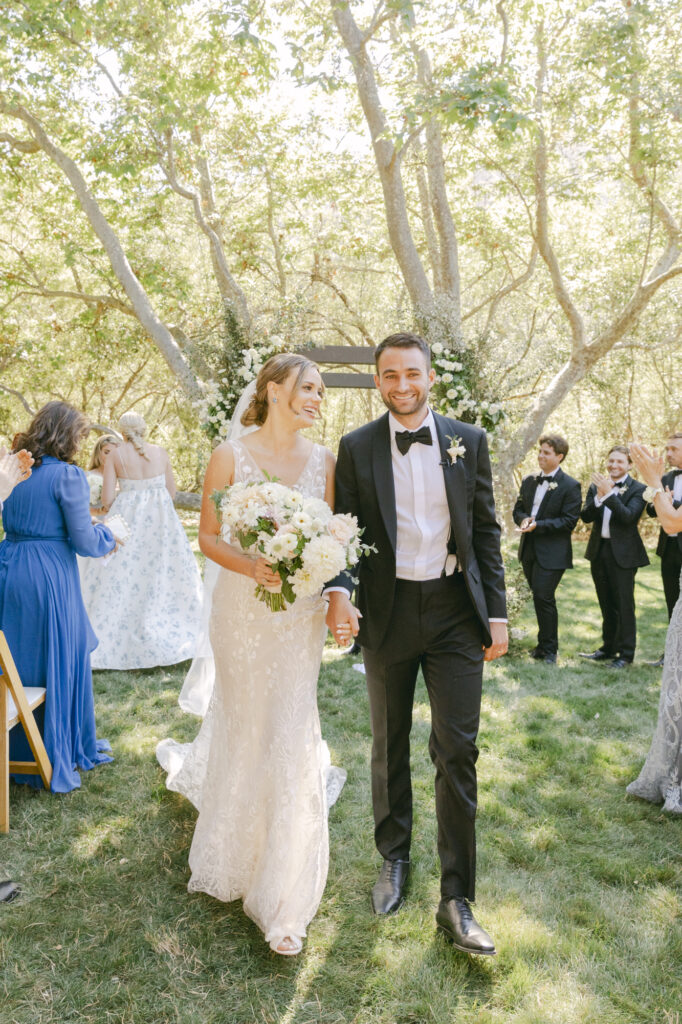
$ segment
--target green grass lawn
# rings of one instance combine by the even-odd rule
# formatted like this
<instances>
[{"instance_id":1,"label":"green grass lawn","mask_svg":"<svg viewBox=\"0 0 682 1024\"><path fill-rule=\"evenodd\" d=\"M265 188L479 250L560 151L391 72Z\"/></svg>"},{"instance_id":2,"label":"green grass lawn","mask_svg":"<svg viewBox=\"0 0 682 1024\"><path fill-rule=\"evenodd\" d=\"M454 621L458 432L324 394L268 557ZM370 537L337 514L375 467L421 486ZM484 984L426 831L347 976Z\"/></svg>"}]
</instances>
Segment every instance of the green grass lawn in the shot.
<instances>
[{"instance_id":1,"label":"green grass lawn","mask_svg":"<svg viewBox=\"0 0 682 1024\"><path fill-rule=\"evenodd\" d=\"M330 819L331 861L326 892L301 956L289 961L272 954L237 902L226 906L204 895L187 893L187 858L196 812L181 797L167 792L153 753L157 740L169 734L189 741L198 725L176 705L184 667L133 673L96 673L95 685L99 733L112 741L117 761L83 775L82 790L62 797L11 788L11 834L0 837L0 876L19 880L23 895L12 904L0 905L0 1024L162 1024L270 1024L407 1024L413 1022L476 1024L599 1022L603 1024L679 1024L682 1007L680 902L682 821L664 817L656 807L625 797L625 784L638 774L656 718L660 672L641 663L660 654L667 624L657 563L637 575L640 634L635 667L620 672L579 660L577 652L598 647L599 613L586 563L581 558L560 589L561 650L559 668L532 663L527 656L535 634L530 606L517 624L530 630L526 639L515 642L512 655L487 668L481 730L478 894L477 915L496 940L499 954L495 959L471 958L453 951L434 931L438 885L432 768L428 755L429 710L423 685L418 691L413 732L415 815L412 883L408 901L398 916L378 921L370 912L369 894L379 863L373 846L369 784L369 727L364 678L329 647L320 682L320 713L334 761L348 769L348 783Z\"/></svg>"}]
</instances>

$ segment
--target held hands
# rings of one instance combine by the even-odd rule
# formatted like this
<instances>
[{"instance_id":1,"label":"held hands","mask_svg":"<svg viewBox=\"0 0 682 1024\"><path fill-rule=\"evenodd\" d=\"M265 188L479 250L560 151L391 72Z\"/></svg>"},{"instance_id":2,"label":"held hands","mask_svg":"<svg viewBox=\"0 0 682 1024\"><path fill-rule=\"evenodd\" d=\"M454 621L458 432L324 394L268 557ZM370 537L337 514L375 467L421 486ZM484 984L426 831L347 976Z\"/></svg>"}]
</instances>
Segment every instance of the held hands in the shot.
<instances>
[{"instance_id":1,"label":"held hands","mask_svg":"<svg viewBox=\"0 0 682 1024\"><path fill-rule=\"evenodd\" d=\"M490 628L492 643L490 647L484 648L484 661L491 661L501 657L507 653L508 647L508 637L507 624L504 622L490 622Z\"/></svg>"},{"instance_id":2,"label":"held hands","mask_svg":"<svg viewBox=\"0 0 682 1024\"><path fill-rule=\"evenodd\" d=\"M532 532L536 528L537 524L535 520L532 516L528 516L521 523L519 527L520 532L524 533L528 532Z\"/></svg>"},{"instance_id":3,"label":"held hands","mask_svg":"<svg viewBox=\"0 0 682 1024\"><path fill-rule=\"evenodd\" d=\"M592 476L592 483L596 486L597 492L597 496L601 501L611 492L614 486L610 476L595 472Z\"/></svg>"},{"instance_id":4,"label":"held hands","mask_svg":"<svg viewBox=\"0 0 682 1024\"><path fill-rule=\"evenodd\" d=\"M329 594L329 606L326 621L328 628L339 646L344 647L348 645L353 637L357 636L359 629L359 621L361 614L350 600L346 592L334 591Z\"/></svg>"}]
</instances>

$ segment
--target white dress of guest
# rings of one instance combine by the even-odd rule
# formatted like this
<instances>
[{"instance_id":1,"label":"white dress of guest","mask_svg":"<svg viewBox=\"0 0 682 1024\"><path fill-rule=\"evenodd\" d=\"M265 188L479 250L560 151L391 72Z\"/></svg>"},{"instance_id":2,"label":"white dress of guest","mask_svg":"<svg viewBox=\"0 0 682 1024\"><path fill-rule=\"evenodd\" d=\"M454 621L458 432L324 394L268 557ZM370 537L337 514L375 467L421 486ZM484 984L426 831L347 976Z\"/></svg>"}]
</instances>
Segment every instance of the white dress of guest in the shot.
<instances>
[{"instance_id":1,"label":"white dress of guest","mask_svg":"<svg viewBox=\"0 0 682 1024\"><path fill-rule=\"evenodd\" d=\"M108 516L121 515L128 525L130 534L123 547L106 563L91 558L81 575L84 604L100 644L92 654L92 668L97 669L136 669L173 664L194 657L201 623L201 578L197 563L174 507L175 484L167 452L161 447L137 440L136 445L127 440L108 457L104 470L103 503L106 507L112 498L118 480L119 492L109 510Z\"/></svg>"}]
</instances>

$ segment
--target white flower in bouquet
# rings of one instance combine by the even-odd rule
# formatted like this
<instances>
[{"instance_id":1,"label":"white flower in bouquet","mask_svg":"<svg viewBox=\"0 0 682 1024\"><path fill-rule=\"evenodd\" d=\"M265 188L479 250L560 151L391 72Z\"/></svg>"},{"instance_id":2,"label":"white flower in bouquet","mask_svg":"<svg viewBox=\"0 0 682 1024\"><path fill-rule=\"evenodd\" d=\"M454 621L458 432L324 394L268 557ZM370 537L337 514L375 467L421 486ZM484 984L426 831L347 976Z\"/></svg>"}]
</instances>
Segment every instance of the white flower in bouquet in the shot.
<instances>
[{"instance_id":1,"label":"white flower in bouquet","mask_svg":"<svg viewBox=\"0 0 682 1024\"><path fill-rule=\"evenodd\" d=\"M321 534L311 539L302 552L303 567L320 581L320 585L337 575L346 567L346 553L343 546L330 535Z\"/></svg>"},{"instance_id":2,"label":"white flower in bouquet","mask_svg":"<svg viewBox=\"0 0 682 1024\"><path fill-rule=\"evenodd\" d=\"M356 518L348 514L335 514L330 520L328 526L328 530L331 536L342 545L348 545L351 541L357 537L358 531Z\"/></svg>"},{"instance_id":3,"label":"white flower in bouquet","mask_svg":"<svg viewBox=\"0 0 682 1024\"><path fill-rule=\"evenodd\" d=\"M265 557L273 562L289 559L295 554L298 543L298 538L296 534L286 531L280 531L272 537L269 537L263 544L263 553Z\"/></svg>"}]
</instances>

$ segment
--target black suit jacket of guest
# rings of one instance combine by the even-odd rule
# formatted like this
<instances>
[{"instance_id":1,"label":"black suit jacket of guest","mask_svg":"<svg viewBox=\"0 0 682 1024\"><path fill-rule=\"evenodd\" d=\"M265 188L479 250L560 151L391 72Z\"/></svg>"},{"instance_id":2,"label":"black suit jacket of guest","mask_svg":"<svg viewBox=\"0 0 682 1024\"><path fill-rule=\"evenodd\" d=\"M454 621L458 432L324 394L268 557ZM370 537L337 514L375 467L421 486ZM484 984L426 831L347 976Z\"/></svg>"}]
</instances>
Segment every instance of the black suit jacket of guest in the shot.
<instances>
[{"instance_id":1,"label":"black suit jacket of guest","mask_svg":"<svg viewBox=\"0 0 682 1024\"><path fill-rule=\"evenodd\" d=\"M682 532L671 538L662 527L659 532L658 542L656 552L658 556L663 557L667 543L670 540L675 542L682 551ZM675 478L676 474L672 471L667 473L662 477L661 481L664 487L673 491ZM653 503L648 503L645 508L649 517L657 517L656 509ZM672 501L675 508L681 507L682 502L676 501Z\"/></svg>"},{"instance_id":2,"label":"black suit jacket of guest","mask_svg":"<svg viewBox=\"0 0 682 1024\"><path fill-rule=\"evenodd\" d=\"M376 546L377 551L361 559L354 574L358 579L357 605L361 613L359 643L372 651L379 648L386 634L393 606L396 576L397 520L388 413L341 438L337 462L335 511L355 515L364 531L362 540ZM480 621L485 642L491 644L489 618L506 618L504 572L500 549L500 528L496 518L486 434L480 428L433 413L440 447L451 528L448 550L456 553L473 606ZM466 451L452 464L447 452L453 437L459 437ZM329 586L342 586L352 594L354 585L348 573L342 573Z\"/></svg>"},{"instance_id":3,"label":"black suit jacket of guest","mask_svg":"<svg viewBox=\"0 0 682 1024\"><path fill-rule=\"evenodd\" d=\"M566 474L559 467L554 477L555 487L549 486L539 506L536 516L536 527L532 532L521 535L518 554L520 560L525 549L531 545L538 563L545 570L556 570L573 568L571 534L579 519L581 508L581 489L579 481ZM513 511L513 518L517 525L531 515L537 484L537 475L530 475L523 479Z\"/></svg>"},{"instance_id":4,"label":"black suit jacket of guest","mask_svg":"<svg viewBox=\"0 0 682 1024\"><path fill-rule=\"evenodd\" d=\"M580 515L584 522L593 524L585 556L591 562L597 557L600 545L603 510L606 506L612 511L609 526L612 549L615 561L622 568L638 568L649 564L649 559L639 533L637 525L646 504L643 495L645 486L628 475L621 486L627 485L623 493L608 496L600 507L595 506L596 486L591 483Z\"/></svg>"}]
</instances>

